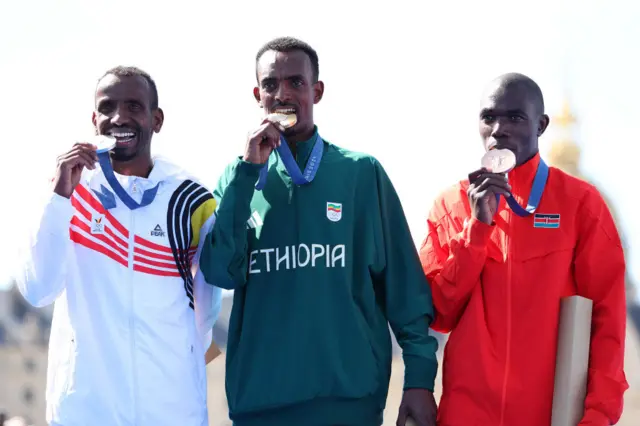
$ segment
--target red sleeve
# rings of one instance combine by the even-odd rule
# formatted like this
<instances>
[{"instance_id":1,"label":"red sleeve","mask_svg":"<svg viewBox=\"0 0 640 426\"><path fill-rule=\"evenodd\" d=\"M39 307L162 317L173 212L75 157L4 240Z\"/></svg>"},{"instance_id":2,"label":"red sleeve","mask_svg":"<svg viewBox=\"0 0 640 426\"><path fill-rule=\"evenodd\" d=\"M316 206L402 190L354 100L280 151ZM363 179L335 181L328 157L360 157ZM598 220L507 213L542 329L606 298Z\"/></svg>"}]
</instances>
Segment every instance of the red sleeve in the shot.
<instances>
[{"instance_id":1,"label":"red sleeve","mask_svg":"<svg viewBox=\"0 0 640 426\"><path fill-rule=\"evenodd\" d=\"M579 236L575 256L575 276L579 294L593 300L593 310L587 392L585 403L585 414L579 426L616 424L621 416L623 408L623 393L628 387L623 368L626 320L625 279L625 260L620 238L608 207L599 193L594 188L587 196L580 213Z\"/></svg>"},{"instance_id":2,"label":"red sleeve","mask_svg":"<svg viewBox=\"0 0 640 426\"><path fill-rule=\"evenodd\" d=\"M472 291L480 281L480 277L487 255L486 245L493 227L472 218L462 226L456 224L444 207L444 202L438 201L430 213L428 220L428 232L420 250L420 258L424 272L431 288L436 320L430 326L435 330L443 332L449 332L454 328L463 312Z\"/></svg>"}]
</instances>

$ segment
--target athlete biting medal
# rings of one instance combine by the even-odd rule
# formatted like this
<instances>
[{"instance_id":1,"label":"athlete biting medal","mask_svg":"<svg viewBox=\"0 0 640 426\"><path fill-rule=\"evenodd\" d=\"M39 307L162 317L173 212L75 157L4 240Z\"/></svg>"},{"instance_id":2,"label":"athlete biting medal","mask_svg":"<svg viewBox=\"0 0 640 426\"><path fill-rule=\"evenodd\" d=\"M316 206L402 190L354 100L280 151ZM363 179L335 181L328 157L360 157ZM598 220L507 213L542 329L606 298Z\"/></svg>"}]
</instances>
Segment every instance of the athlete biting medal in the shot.
<instances>
[{"instance_id":1,"label":"athlete biting medal","mask_svg":"<svg viewBox=\"0 0 640 426\"><path fill-rule=\"evenodd\" d=\"M281 159L295 184L302 185L310 183L313 179L318 169L323 152L323 140L316 131L316 137L312 151L304 171L300 170L290 149L283 134L280 137L280 144L276 149L279 154ZM282 129L287 129L293 127L297 122L297 115L293 112L284 111L272 113L267 115L266 119L282 127ZM268 160L261 170L259 179L256 185L256 189L262 190L266 183L269 165L269 160Z\"/></svg>"},{"instance_id":2,"label":"athlete biting medal","mask_svg":"<svg viewBox=\"0 0 640 426\"><path fill-rule=\"evenodd\" d=\"M481 170L474 172L469 175L469 181L472 183L476 181L482 173L485 170L491 173L502 174L508 174L516 165L516 156L510 149L499 149L494 145L484 154L481 160ZM523 208L514 198L511 194L505 196L507 203L513 212L519 216L524 217L528 216L536 210L540 200L548 175L548 166L541 158L533 184L527 206ZM500 195L496 193L496 200L499 205Z\"/></svg>"}]
</instances>

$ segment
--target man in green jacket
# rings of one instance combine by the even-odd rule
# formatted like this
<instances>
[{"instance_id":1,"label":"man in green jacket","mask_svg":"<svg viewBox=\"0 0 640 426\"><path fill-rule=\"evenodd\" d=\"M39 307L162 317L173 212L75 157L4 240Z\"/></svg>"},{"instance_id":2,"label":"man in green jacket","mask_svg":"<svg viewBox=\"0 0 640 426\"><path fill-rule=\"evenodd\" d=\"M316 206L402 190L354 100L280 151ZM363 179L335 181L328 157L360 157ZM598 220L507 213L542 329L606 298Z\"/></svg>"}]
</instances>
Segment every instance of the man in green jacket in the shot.
<instances>
[{"instance_id":1,"label":"man in green jacket","mask_svg":"<svg viewBox=\"0 0 640 426\"><path fill-rule=\"evenodd\" d=\"M398 418L400 426L410 417L420 426L435 426L436 408L433 391L437 367L437 342L428 332L433 316L431 295L398 197L380 162L368 155L349 151L321 139L313 120L313 106L322 99L324 84L318 78L318 56L308 44L293 38L278 38L268 43L257 53L255 98L268 117L249 135L244 156L229 164L213 193L219 204L215 227L206 239L200 261L205 278L219 287L235 290L230 322L226 364L226 388L231 418L236 426L381 426L391 372L392 350L389 323L402 349L405 367L404 393Z\"/></svg>"}]
</instances>

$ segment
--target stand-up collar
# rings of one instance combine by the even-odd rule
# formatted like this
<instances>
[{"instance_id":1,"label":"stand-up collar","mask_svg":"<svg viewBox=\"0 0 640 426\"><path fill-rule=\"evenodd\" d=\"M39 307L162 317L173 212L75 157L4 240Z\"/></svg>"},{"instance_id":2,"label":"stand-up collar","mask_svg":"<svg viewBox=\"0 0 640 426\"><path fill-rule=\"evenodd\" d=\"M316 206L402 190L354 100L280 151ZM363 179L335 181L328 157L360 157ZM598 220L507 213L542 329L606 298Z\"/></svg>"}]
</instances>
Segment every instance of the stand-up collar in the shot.
<instances>
[{"instance_id":1,"label":"stand-up collar","mask_svg":"<svg viewBox=\"0 0 640 426\"><path fill-rule=\"evenodd\" d=\"M538 153L526 162L517 167L508 173L508 179L514 193L525 198L530 192L540 161L540 154Z\"/></svg>"}]
</instances>

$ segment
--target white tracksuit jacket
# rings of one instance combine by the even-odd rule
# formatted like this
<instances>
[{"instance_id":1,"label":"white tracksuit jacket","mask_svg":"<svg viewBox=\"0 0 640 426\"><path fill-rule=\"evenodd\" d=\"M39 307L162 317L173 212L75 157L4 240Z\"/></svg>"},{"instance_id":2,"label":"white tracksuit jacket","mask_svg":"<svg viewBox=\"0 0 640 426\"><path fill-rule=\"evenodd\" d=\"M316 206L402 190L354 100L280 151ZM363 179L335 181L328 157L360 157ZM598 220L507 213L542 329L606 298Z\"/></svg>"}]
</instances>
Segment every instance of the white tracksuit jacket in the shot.
<instances>
[{"instance_id":1,"label":"white tracksuit jacket","mask_svg":"<svg viewBox=\"0 0 640 426\"><path fill-rule=\"evenodd\" d=\"M52 193L33 234L17 281L21 294L33 305L39 307L55 302L49 349L46 418L49 423L65 426L176 426L207 426L205 352L211 342L211 330L220 309L221 290L205 282L197 266L201 244L214 222L216 203L210 192L181 169L162 158L156 158L148 179L116 175L123 188L140 203L143 191L160 184L153 203L131 211L113 194L98 164L95 170L85 170L71 200ZM108 210L103 207L114 202L116 206Z\"/></svg>"}]
</instances>

